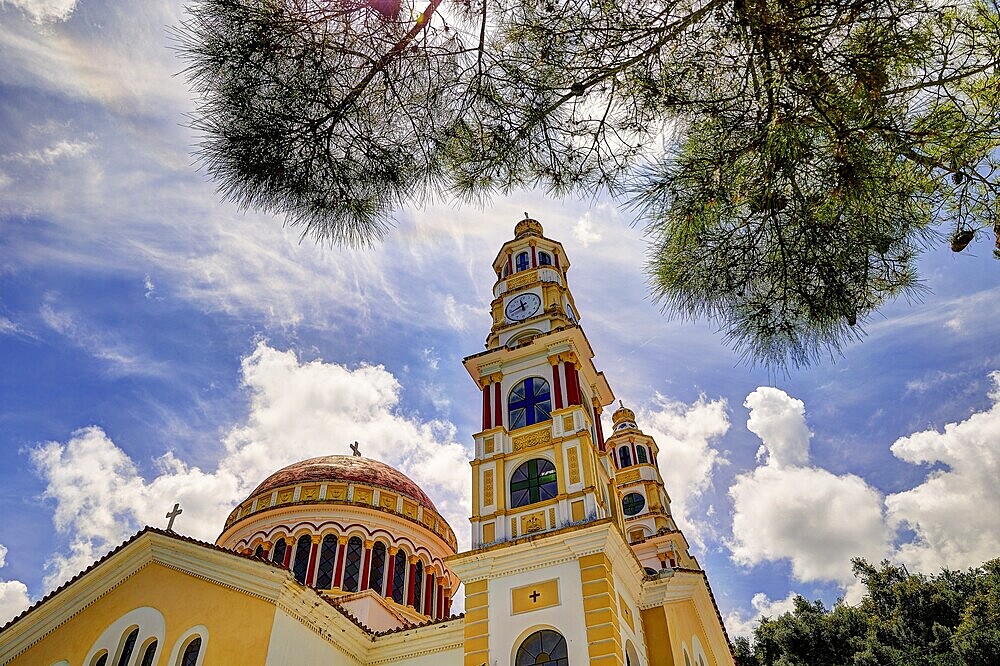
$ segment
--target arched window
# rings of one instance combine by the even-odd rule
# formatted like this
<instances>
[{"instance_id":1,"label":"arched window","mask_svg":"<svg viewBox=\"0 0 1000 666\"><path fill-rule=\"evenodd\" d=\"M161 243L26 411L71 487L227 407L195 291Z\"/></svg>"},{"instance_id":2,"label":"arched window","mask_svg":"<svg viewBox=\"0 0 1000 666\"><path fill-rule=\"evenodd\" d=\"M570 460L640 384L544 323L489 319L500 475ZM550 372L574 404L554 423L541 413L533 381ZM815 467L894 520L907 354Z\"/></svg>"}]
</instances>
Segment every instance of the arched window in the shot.
<instances>
[{"instance_id":1,"label":"arched window","mask_svg":"<svg viewBox=\"0 0 1000 666\"><path fill-rule=\"evenodd\" d=\"M400 604L404 603L406 569L407 565L407 559L405 554L402 550L398 550L394 558L394 563L392 579L391 583L392 587L392 597L395 602Z\"/></svg>"},{"instance_id":2,"label":"arched window","mask_svg":"<svg viewBox=\"0 0 1000 666\"><path fill-rule=\"evenodd\" d=\"M511 508L515 508L554 498L558 493L555 467L550 461L543 459L533 459L523 463L517 468L512 476L510 486Z\"/></svg>"},{"instance_id":3,"label":"arched window","mask_svg":"<svg viewBox=\"0 0 1000 666\"><path fill-rule=\"evenodd\" d=\"M515 258L515 272L523 271L528 269L529 265L529 255L526 251L518 254Z\"/></svg>"},{"instance_id":4,"label":"arched window","mask_svg":"<svg viewBox=\"0 0 1000 666\"><path fill-rule=\"evenodd\" d=\"M363 550L363 542L359 537L355 536L350 538L347 544L346 556L346 560L344 572L343 590L350 592L357 592L359 587L361 566L361 561Z\"/></svg>"},{"instance_id":5,"label":"arched window","mask_svg":"<svg viewBox=\"0 0 1000 666\"><path fill-rule=\"evenodd\" d=\"M323 539L321 545L318 572L316 582L317 589L330 589L332 586L334 569L336 561L337 539L333 534L327 534Z\"/></svg>"},{"instance_id":6,"label":"arched window","mask_svg":"<svg viewBox=\"0 0 1000 666\"><path fill-rule=\"evenodd\" d=\"M654 569L650 567L644 567L644 570L647 575L656 576L658 575L658 572Z\"/></svg>"},{"instance_id":7,"label":"arched window","mask_svg":"<svg viewBox=\"0 0 1000 666\"><path fill-rule=\"evenodd\" d=\"M504 265L501 274L502 277L507 277L509 273L508 267L505 263Z\"/></svg>"},{"instance_id":8,"label":"arched window","mask_svg":"<svg viewBox=\"0 0 1000 666\"><path fill-rule=\"evenodd\" d=\"M375 591L380 595L384 595L383 582L385 570L386 548L382 542L378 541L374 545L372 555L369 578L369 588Z\"/></svg>"},{"instance_id":9,"label":"arched window","mask_svg":"<svg viewBox=\"0 0 1000 666\"><path fill-rule=\"evenodd\" d=\"M626 446L621 446L619 450L620 467L624 468L628 467L632 465L630 449Z\"/></svg>"},{"instance_id":10,"label":"arched window","mask_svg":"<svg viewBox=\"0 0 1000 666\"><path fill-rule=\"evenodd\" d=\"M143 653L139 666L153 666L156 654L157 642L155 639L150 643L148 644Z\"/></svg>"},{"instance_id":11,"label":"arched window","mask_svg":"<svg viewBox=\"0 0 1000 666\"><path fill-rule=\"evenodd\" d=\"M540 252L538 256L538 262L540 266L547 266L552 265L551 257L548 253L544 252Z\"/></svg>"},{"instance_id":12,"label":"arched window","mask_svg":"<svg viewBox=\"0 0 1000 666\"><path fill-rule=\"evenodd\" d=\"M632 516L638 514L645 506L645 499L641 494L635 493L629 493L623 498L622 503L623 512L627 516Z\"/></svg>"},{"instance_id":13,"label":"arched window","mask_svg":"<svg viewBox=\"0 0 1000 666\"><path fill-rule=\"evenodd\" d=\"M108 661L108 654L105 650L97 657L92 661L92 666L106 666Z\"/></svg>"},{"instance_id":14,"label":"arched window","mask_svg":"<svg viewBox=\"0 0 1000 666\"><path fill-rule=\"evenodd\" d=\"M287 545L284 538L278 538L275 543L272 553L272 562L273 562L283 566Z\"/></svg>"},{"instance_id":15,"label":"arched window","mask_svg":"<svg viewBox=\"0 0 1000 666\"><path fill-rule=\"evenodd\" d=\"M293 574L298 582L304 584L306 580L312 542L310 535L304 534L297 539L293 565Z\"/></svg>"},{"instance_id":16,"label":"arched window","mask_svg":"<svg viewBox=\"0 0 1000 666\"><path fill-rule=\"evenodd\" d=\"M555 631L545 629L538 631L528 636L517 649L515 660L515 666L532 666L536 665L557 666L569 666L566 642L562 635Z\"/></svg>"},{"instance_id":17,"label":"arched window","mask_svg":"<svg viewBox=\"0 0 1000 666\"><path fill-rule=\"evenodd\" d=\"M264 556L264 550L262 545L258 545L255 550L254 553L255 556L261 558Z\"/></svg>"},{"instance_id":18,"label":"arched window","mask_svg":"<svg viewBox=\"0 0 1000 666\"><path fill-rule=\"evenodd\" d=\"M508 406L509 428L513 430L525 426L541 422L550 419L551 405L551 396L548 382L538 377L529 377L515 385L508 395Z\"/></svg>"},{"instance_id":19,"label":"arched window","mask_svg":"<svg viewBox=\"0 0 1000 666\"><path fill-rule=\"evenodd\" d=\"M117 661L117 666L126 666L131 658L138 637L139 631L139 627L134 627L126 637L122 646L121 652Z\"/></svg>"},{"instance_id":20,"label":"arched window","mask_svg":"<svg viewBox=\"0 0 1000 666\"><path fill-rule=\"evenodd\" d=\"M423 574L423 564L419 560L415 565L415 575L413 601L413 608L420 612L422 607L421 600L422 602Z\"/></svg>"},{"instance_id":21,"label":"arched window","mask_svg":"<svg viewBox=\"0 0 1000 666\"><path fill-rule=\"evenodd\" d=\"M195 637L186 647L181 658L179 666L196 666L197 664L202 641L200 637Z\"/></svg>"},{"instance_id":22,"label":"arched window","mask_svg":"<svg viewBox=\"0 0 1000 666\"><path fill-rule=\"evenodd\" d=\"M636 450L637 463L648 463L646 448L643 446L638 446Z\"/></svg>"}]
</instances>

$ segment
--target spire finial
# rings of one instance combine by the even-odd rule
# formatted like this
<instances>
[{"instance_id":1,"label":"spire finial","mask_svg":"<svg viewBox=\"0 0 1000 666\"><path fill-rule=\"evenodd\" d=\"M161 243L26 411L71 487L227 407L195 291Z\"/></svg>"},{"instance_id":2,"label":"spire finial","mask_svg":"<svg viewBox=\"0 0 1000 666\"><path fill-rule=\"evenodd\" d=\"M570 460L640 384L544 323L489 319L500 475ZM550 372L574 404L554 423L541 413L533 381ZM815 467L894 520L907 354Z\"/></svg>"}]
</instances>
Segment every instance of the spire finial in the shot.
<instances>
[{"instance_id":1,"label":"spire finial","mask_svg":"<svg viewBox=\"0 0 1000 666\"><path fill-rule=\"evenodd\" d=\"M357 457L361 457L361 454L359 448L359 444L356 440L354 443L350 445L350 447L352 451L353 456Z\"/></svg>"},{"instance_id":2,"label":"spire finial","mask_svg":"<svg viewBox=\"0 0 1000 666\"><path fill-rule=\"evenodd\" d=\"M622 400L620 398L619 403L620 408L624 408L624 405Z\"/></svg>"},{"instance_id":3,"label":"spire finial","mask_svg":"<svg viewBox=\"0 0 1000 666\"><path fill-rule=\"evenodd\" d=\"M526 210L524 214L525 216L525 220L530 219L529 213Z\"/></svg>"}]
</instances>

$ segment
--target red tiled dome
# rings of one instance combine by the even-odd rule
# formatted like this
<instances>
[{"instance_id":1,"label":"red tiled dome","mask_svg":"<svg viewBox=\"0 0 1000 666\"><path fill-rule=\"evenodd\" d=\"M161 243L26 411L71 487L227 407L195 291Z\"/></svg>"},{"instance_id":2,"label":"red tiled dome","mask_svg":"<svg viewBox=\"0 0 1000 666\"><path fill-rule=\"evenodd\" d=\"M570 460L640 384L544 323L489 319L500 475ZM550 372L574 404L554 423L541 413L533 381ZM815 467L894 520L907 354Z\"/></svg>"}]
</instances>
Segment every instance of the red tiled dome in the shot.
<instances>
[{"instance_id":1,"label":"red tiled dome","mask_svg":"<svg viewBox=\"0 0 1000 666\"><path fill-rule=\"evenodd\" d=\"M397 470L382 462L362 457L352 456L332 455L313 458L294 463L276 472L267 478L251 493L250 497L282 487L305 482L355 482L385 488L409 497L436 511L436 507L427 495L413 481Z\"/></svg>"}]
</instances>

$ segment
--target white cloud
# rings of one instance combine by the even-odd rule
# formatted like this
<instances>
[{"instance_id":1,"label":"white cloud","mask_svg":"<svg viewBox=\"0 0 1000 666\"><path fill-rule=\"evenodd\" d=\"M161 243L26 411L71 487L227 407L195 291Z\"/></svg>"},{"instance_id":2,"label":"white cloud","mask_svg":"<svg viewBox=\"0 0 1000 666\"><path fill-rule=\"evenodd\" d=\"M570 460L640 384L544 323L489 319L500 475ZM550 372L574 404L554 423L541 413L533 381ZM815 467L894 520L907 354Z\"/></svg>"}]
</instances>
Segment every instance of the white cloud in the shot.
<instances>
[{"instance_id":1,"label":"white cloud","mask_svg":"<svg viewBox=\"0 0 1000 666\"><path fill-rule=\"evenodd\" d=\"M698 547L703 547L707 524L696 520L693 513L693 504L710 486L714 469L727 462L717 449L711 443L729 430L725 399L709 401L704 395L692 404L673 401L657 393L654 406L637 410L637 421L641 430L655 439L659 449L658 464L671 500L671 509L675 519L689 540Z\"/></svg>"},{"instance_id":2,"label":"white cloud","mask_svg":"<svg viewBox=\"0 0 1000 666\"><path fill-rule=\"evenodd\" d=\"M936 571L942 567L959 568L974 566L996 556L1000 549L1000 458L996 440L1000 431L1000 371L990 374L995 386L990 396L994 403L988 411L976 413L963 422L946 424L943 432L929 430L898 439L890 448L897 458L913 464L944 465L943 469L931 471L924 482L914 488L887 496L886 503L891 525L911 528L916 534L916 539L899 547L898 557L908 564L924 571Z\"/></svg>"},{"instance_id":3,"label":"white cloud","mask_svg":"<svg viewBox=\"0 0 1000 666\"><path fill-rule=\"evenodd\" d=\"M729 634L733 638L741 636L750 637L762 618L773 619L787 612L793 611L795 607L795 600L799 593L792 591L783 599L772 600L764 593L760 592L754 595L751 601L753 611L749 614L734 611L725 615L725 624Z\"/></svg>"},{"instance_id":4,"label":"white cloud","mask_svg":"<svg viewBox=\"0 0 1000 666\"><path fill-rule=\"evenodd\" d=\"M400 385L383 367L362 365L354 370L322 361L300 362L293 352L275 350L262 341L242 363L243 382L251 400L247 420L224 437L216 470L206 471L188 465L169 452L157 460L157 475L149 481L140 475L134 462L97 426L78 430L67 443L48 442L33 451L35 467L47 483L45 496L56 503L54 520L58 531L70 535L70 550L51 559L46 584L49 588L72 576L143 524L164 525L163 514L178 500L184 511L175 524L176 530L213 542L231 508L272 472L294 461L320 455L348 453L348 443L358 439L363 454L397 467L425 490L452 526L461 543L468 544L466 521L470 511L468 453L455 439L455 426L445 421L424 421L398 412Z\"/></svg>"},{"instance_id":5,"label":"white cloud","mask_svg":"<svg viewBox=\"0 0 1000 666\"><path fill-rule=\"evenodd\" d=\"M4 161L9 161L30 164L52 165L57 161L63 159L70 159L82 157L88 153L93 147L93 143L62 139L47 147L26 152L21 152L9 154L3 157Z\"/></svg>"},{"instance_id":6,"label":"white cloud","mask_svg":"<svg viewBox=\"0 0 1000 666\"><path fill-rule=\"evenodd\" d=\"M27 608L30 604L26 585L20 581L8 581L0 580L0 627ZM0 568L4 567L6 563L7 548L0 543Z\"/></svg>"},{"instance_id":7,"label":"white cloud","mask_svg":"<svg viewBox=\"0 0 1000 666\"><path fill-rule=\"evenodd\" d=\"M586 211L578 220L573 228L573 233L574 237L582 246L587 247L592 243L599 242L602 238L602 234L599 229L593 218L592 211Z\"/></svg>"},{"instance_id":8,"label":"white cloud","mask_svg":"<svg viewBox=\"0 0 1000 666\"><path fill-rule=\"evenodd\" d=\"M728 544L735 562L746 565L787 559L791 562L793 576L800 581L835 581L847 587L854 581L849 560L857 555L877 560L888 553L891 534L885 523L881 495L861 478L852 474L839 475L808 465L808 440L811 435L805 423L803 403L777 389L762 387L750 394L745 404L750 410L749 428L761 437L768 462L751 471L737 476L729 492L733 501L732 538Z\"/></svg>"},{"instance_id":9,"label":"white cloud","mask_svg":"<svg viewBox=\"0 0 1000 666\"><path fill-rule=\"evenodd\" d=\"M1 0L0 5L9 4L23 10L36 22L63 21L68 19L77 4L77 0Z\"/></svg>"}]
</instances>

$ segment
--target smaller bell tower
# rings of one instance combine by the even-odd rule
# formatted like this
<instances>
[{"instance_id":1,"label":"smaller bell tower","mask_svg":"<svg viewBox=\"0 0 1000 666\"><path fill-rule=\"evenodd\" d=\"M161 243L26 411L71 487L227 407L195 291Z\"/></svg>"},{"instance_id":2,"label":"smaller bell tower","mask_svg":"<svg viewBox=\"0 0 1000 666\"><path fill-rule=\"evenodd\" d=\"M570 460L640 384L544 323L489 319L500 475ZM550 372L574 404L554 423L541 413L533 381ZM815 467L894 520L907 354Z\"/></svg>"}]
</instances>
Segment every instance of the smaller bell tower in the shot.
<instances>
[{"instance_id":1,"label":"smaller bell tower","mask_svg":"<svg viewBox=\"0 0 1000 666\"><path fill-rule=\"evenodd\" d=\"M659 471L658 455L659 451L655 440L637 427L635 413L619 402L619 407L612 415L613 431L607 442L607 450L616 469L615 478L616 493L622 510L626 538L647 573L659 575L677 568L700 569L697 561L689 552L689 545L673 519L670 509L670 499Z\"/></svg>"}]
</instances>

